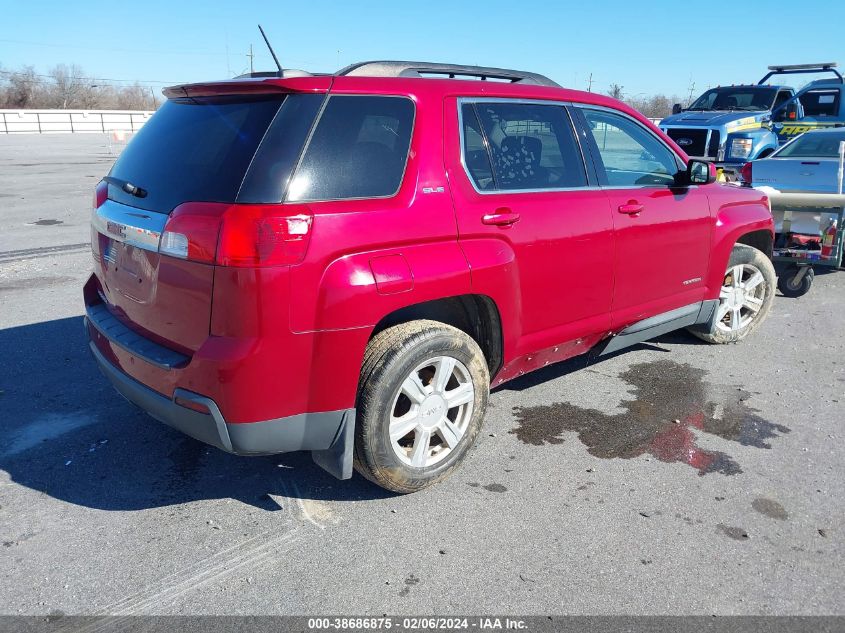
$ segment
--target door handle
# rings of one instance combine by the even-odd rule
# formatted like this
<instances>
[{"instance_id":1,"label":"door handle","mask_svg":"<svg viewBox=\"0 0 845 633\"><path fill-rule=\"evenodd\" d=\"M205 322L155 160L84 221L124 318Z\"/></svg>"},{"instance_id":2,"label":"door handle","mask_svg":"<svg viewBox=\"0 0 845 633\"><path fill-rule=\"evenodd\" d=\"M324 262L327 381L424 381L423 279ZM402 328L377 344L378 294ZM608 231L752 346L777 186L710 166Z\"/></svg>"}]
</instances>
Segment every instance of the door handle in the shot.
<instances>
[{"instance_id":1,"label":"door handle","mask_svg":"<svg viewBox=\"0 0 845 633\"><path fill-rule=\"evenodd\" d=\"M482 223L488 225L492 225L504 227L509 227L519 221L520 215L506 208L500 208L493 213L484 215L482 218Z\"/></svg>"},{"instance_id":2,"label":"door handle","mask_svg":"<svg viewBox=\"0 0 845 633\"><path fill-rule=\"evenodd\" d=\"M634 201L630 201L629 203L621 205L618 208L619 213L635 216L640 214L644 210L644 205L638 203Z\"/></svg>"}]
</instances>

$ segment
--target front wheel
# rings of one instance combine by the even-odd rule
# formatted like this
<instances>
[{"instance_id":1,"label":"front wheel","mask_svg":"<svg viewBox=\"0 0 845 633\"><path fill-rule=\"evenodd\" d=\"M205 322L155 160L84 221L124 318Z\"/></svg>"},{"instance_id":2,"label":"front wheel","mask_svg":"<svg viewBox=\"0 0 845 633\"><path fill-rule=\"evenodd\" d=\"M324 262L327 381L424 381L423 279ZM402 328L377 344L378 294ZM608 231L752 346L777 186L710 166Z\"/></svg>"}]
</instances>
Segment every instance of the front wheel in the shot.
<instances>
[{"instance_id":1,"label":"front wheel","mask_svg":"<svg viewBox=\"0 0 845 633\"><path fill-rule=\"evenodd\" d=\"M708 333L692 328L691 332L707 342L721 344L738 342L746 337L764 321L771 307L777 278L772 263L764 253L748 245L738 244L733 248L723 282L712 328Z\"/></svg>"},{"instance_id":2,"label":"front wheel","mask_svg":"<svg viewBox=\"0 0 845 633\"><path fill-rule=\"evenodd\" d=\"M478 344L462 330L437 322L420 320L388 328L375 336L368 345L363 364L358 397L354 453L354 468L366 478L391 491L403 493L418 491L447 477L464 458L479 433L489 394L489 370Z\"/></svg>"}]
</instances>

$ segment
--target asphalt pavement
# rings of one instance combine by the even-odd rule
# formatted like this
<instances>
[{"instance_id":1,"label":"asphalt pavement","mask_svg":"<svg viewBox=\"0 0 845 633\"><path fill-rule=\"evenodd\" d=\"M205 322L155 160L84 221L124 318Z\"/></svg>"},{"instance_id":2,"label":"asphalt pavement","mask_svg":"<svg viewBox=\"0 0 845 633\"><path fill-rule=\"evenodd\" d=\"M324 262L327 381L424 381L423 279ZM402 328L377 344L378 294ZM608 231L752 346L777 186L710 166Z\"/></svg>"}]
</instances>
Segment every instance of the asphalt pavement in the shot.
<instances>
[{"instance_id":1,"label":"asphalt pavement","mask_svg":"<svg viewBox=\"0 0 845 633\"><path fill-rule=\"evenodd\" d=\"M845 474L842 442L845 437L845 273L819 274L809 295L796 300L778 296L768 321L745 343L717 348L678 332L596 363L579 358L529 375L494 392L480 442L451 480L409 497L391 495L360 478L339 482L314 465L308 453L243 459L209 448L156 422L120 398L97 371L83 340L81 288L91 269L88 222L93 188L121 148L100 135L0 136L0 429L0 613L7 614L676 614L845 614Z\"/></svg>"}]
</instances>

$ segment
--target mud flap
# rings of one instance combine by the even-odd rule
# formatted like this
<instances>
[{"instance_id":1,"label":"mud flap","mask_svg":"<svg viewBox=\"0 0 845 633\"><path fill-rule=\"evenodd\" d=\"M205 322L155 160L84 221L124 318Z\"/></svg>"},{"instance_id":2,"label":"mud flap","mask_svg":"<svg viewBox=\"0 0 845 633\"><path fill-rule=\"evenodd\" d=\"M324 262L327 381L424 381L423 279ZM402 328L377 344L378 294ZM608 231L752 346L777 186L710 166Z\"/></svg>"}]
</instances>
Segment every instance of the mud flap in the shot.
<instances>
[{"instance_id":1,"label":"mud flap","mask_svg":"<svg viewBox=\"0 0 845 633\"><path fill-rule=\"evenodd\" d=\"M343 419L336 435L330 447L324 450L312 451L312 458L316 464L338 479L344 480L352 478L353 462L354 429L356 414L356 409L349 409L343 415Z\"/></svg>"}]
</instances>

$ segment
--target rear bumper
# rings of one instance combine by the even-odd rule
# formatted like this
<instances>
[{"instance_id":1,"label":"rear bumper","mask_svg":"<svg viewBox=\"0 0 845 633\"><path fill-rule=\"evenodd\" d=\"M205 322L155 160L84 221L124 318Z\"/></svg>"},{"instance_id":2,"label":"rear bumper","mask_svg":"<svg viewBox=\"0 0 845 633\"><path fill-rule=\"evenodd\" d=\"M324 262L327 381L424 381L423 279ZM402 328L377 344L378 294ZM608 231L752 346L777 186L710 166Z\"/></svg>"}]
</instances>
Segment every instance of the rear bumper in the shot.
<instances>
[{"instance_id":1,"label":"rear bumper","mask_svg":"<svg viewBox=\"0 0 845 633\"><path fill-rule=\"evenodd\" d=\"M89 347L101 371L123 397L163 423L196 439L230 453L241 455L263 455L305 450L313 451L315 461L335 476L345 479L351 477L351 453L355 415L355 409L300 414L266 421L245 423L227 423L213 399L177 387L170 399L146 386L125 373L110 362L97 347L94 341L89 340ZM178 399L206 407L209 413L203 413L178 404ZM84 317L86 334L93 324L88 317Z\"/></svg>"}]
</instances>

